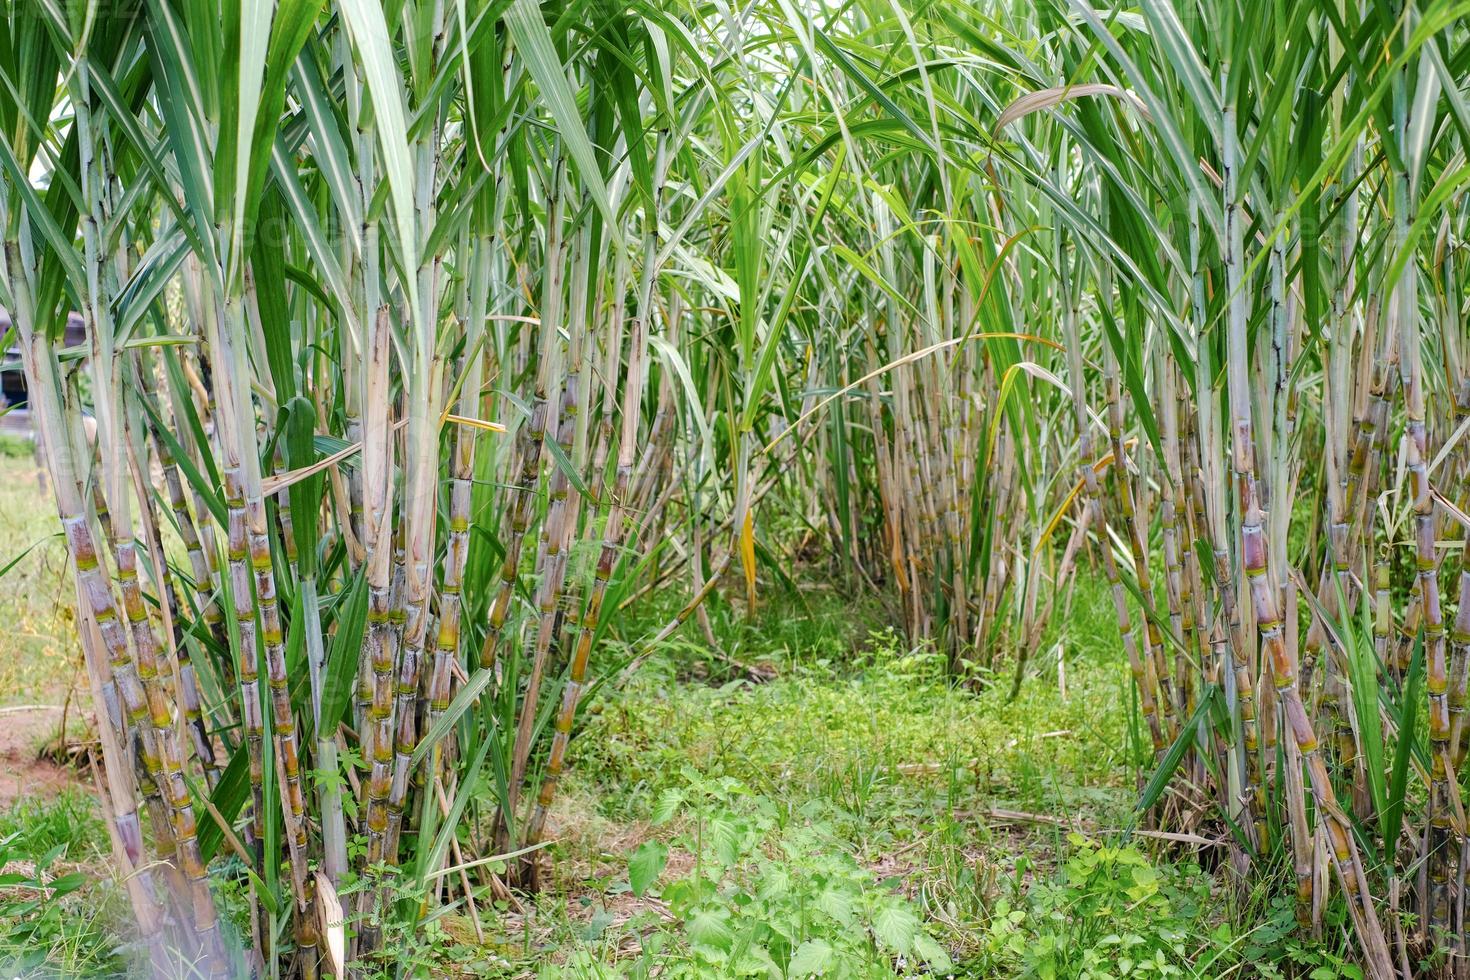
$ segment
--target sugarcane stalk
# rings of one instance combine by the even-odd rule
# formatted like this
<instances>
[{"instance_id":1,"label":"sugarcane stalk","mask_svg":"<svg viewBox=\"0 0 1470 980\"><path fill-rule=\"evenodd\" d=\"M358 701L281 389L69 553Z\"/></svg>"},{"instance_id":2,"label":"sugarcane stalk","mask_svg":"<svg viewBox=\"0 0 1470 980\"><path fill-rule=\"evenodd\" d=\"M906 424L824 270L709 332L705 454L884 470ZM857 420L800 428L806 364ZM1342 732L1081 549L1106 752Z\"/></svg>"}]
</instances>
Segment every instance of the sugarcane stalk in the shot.
<instances>
[{"instance_id":1,"label":"sugarcane stalk","mask_svg":"<svg viewBox=\"0 0 1470 980\"><path fill-rule=\"evenodd\" d=\"M154 564L160 571L173 624L173 648L177 662L179 689L188 731L196 755L203 767L207 783L213 790L223 773L204 714L199 684L189 651L189 639L180 622L177 590L163 555L158 551ZM176 461L155 427L148 427L163 476L174 525L188 555L196 586L198 618L217 642L224 637L222 613L210 594L210 572L184 492ZM141 506L149 508L151 497L141 488L138 497ZM140 393L144 390L141 379L135 377L134 386ZM149 536L156 550L159 544L153 533ZM139 422L135 426L140 431L146 428Z\"/></svg>"},{"instance_id":2,"label":"sugarcane stalk","mask_svg":"<svg viewBox=\"0 0 1470 980\"><path fill-rule=\"evenodd\" d=\"M586 685L587 669L607 590L627 523L623 506L632 481L648 355L648 334L654 315L655 256L659 237L657 222L659 194L667 164L667 132L660 131L655 145L653 170L655 193L643 238L643 264L638 285L636 315L632 318L620 416L622 425L618 443L617 465L594 580L578 630L560 710L554 722L554 733L543 780L524 837L529 846L540 843L562 770L579 701ZM534 880L535 872L533 863L530 878Z\"/></svg>"},{"instance_id":3,"label":"sugarcane stalk","mask_svg":"<svg viewBox=\"0 0 1470 980\"><path fill-rule=\"evenodd\" d=\"M148 948L155 973L166 969L162 912L147 858L134 787L126 775L133 769L126 747L130 722L120 702L125 695L131 702L140 696L135 673L128 664L120 681L109 669L115 646L127 643L100 565L100 555L88 521L73 462L71 440L64 420L55 357L44 336L37 333L33 292L35 264L27 229L23 224L18 240L6 238L3 247L4 271L13 310L0 310L0 334L8 334L13 326L17 331L31 415L42 444L53 495L74 569L79 613L84 625L79 633L87 674L99 712L97 729L102 751L105 782L99 782L110 838L125 881L130 905Z\"/></svg>"},{"instance_id":4,"label":"sugarcane stalk","mask_svg":"<svg viewBox=\"0 0 1470 980\"><path fill-rule=\"evenodd\" d=\"M558 465L550 475L547 507L535 565L539 582L537 593L537 628L531 659L531 669L522 697L513 745L508 813L502 816L508 823L513 817L529 761L534 721L540 701L540 689L555 636L558 605L566 569L566 552L576 520L575 510L568 504L570 481L566 470ZM560 236L556 237L557 251L551 252L547 290L543 298L542 314L554 323L565 319L568 342L553 341L568 367L559 387L560 396L554 437L564 457L569 457L579 413L578 403L585 323L576 302L564 317L562 289L570 243ZM584 235L578 235L571 259L571 280L579 289L587 276L588 246Z\"/></svg>"},{"instance_id":5,"label":"sugarcane stalk","mask_svg":"<svg viewBox=\"0 0 1470 980\"><path fill-rule=\"evenodd\" d=\"M1375 977L1389 977L1394 969L1362 872L1358 851L1348 821L1339 808L1312 723L1301 700L1296 669L1283 637L1278 584L1270 564L1270 552L1255 472L1252 408L1249 390L1247 322L1249 298L1245 284L1237 119L1232 91L1225 83L1222 164L1224 180L1224 262L1228 295L1227 337L1229 356L1227 371L1228 404L1232 419L1232 458L1240 510L1240 558L1249 586L1263 656L1269 665L1287 729L1302 756L1321 817L1329 835L1333 860L1349 902L1349 910L1364 942L1370 970ZM1222 77L1230 78L1228 64Z\"/></svg>"},{"instance_id":6,"label":"sugarcane stalk","mask_svg":"<svg viewBox=\"0 0 1470 980\"><path fill-rule=\"evenodd\" d=\"M1127 534L1134 568L1134 582L1144 607L1141 626L1145 640L1144 665L1144 680L1151 688L1151 694L1165 740L1172 741L1178 728L1173 709L1173 699L1167 665L1163 650L1163 637L1152 613L1157 608L1148 561L1148 550L1136 511L1133 492L1127 472L1129 464L1122 437L1123 411L1117 359L1109 343L1103 343L1104 385L1108 414L1108 438L1114 462L1109 472L1114 498L1121 514L1122 530ZM1110 302L1111 286L1107 278L1102 281L1103 302Z\"/></svg>"},{"instance_id":7,"label":"sugarcane stalk","mask_svg":"<svg viewBox=\"0 0 1470 980\"><path fill-rule=\"evenodd\" d=\"M387 306L379 308L363 341L367 361L364 365L362 479L363 510L362 539L365 551L365 574L368 591L367 621L359 657L358 702L361 715L358 728L364 761L371 767L371 774L361 785L359 797L370 847L379 856L387 827L386 796L393 749L391 727L391 676L394 665L393 625L391 621L393 562L392 502L393 431L390 398L391 331ZM357 936L357 952L375 949L379 932L374 924L364 923Z\"/></svg>"},{"instance_id":8,"label":"sugarcane stalk","mask_svg":"<svg viewBox=\"0 0 1470 980\"><path fill-rule=\"evenodd\" d=\"M456 429L452 454L447 541L442 585L439 590L439 618L428 690L428 725L431 729L449 706L453 682L451 667L457 660L461 638L462 590L470 536L472 482L478 431L472 426L461 425ZM468 288L460 393L456 411L465 418L478 418L483 400L485 356L482 347L490 287L490 254L494 246L493 239L483 239L471 250L475 258ZM439 751L436 746L434 764L430 766L429 773L437 777L440 768Z\"/></svg>"},{"instance_id":9,"label":"sugarcane stalk","mask_svg":"<svg viewBox=\"0 0 1470 980\"><path fill-rule=\"evenodd\" d=\"M557 258L562 255L562 210L565 191L565 163L558 156L548 191L546 208L548 280L557 278L557 290L544 290L539 351L543 354L538 361L534 399L530 418L523 430L518 451L520 466L517 480L511 491L509 530L499 586L490 608L487 629L479 654L480 669L493 669L519 573L520 553L530 523L536 496L535 489L544 465L543 452L552 401L560 392L551 390L562 380L558 368L555 313L561 300Z\"/></svg>"}]
</instances>

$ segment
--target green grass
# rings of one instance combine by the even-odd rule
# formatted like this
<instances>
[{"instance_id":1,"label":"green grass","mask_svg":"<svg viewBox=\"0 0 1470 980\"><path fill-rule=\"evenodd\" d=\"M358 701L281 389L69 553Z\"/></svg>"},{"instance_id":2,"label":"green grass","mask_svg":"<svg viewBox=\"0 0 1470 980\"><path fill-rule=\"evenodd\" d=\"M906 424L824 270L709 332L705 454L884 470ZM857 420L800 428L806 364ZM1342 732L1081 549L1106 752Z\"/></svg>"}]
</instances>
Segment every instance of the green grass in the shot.
<instances>
[{"instance_id":1,"label":"green grass","mask_svg":"<svg viewBox=\"0 0 1470 980\"><path fill-rule=\"evenodd\" d=\"M1251 962L1257 976L1355 976L1339 955L1342 922L1322 945L1294 940L1284 877L1245 896L1227 891L1186 852L1171 854L1128 834L1141 760L1130 736L1131 691L1104 587L1085 580L1066 617L1053 625L1014 702L1008 676L977 690L951 682L938 659L875 627L882 617L876 603L824 590L767 598L753 623L717 604L710 611L724 658L714 657L691 625L623 682L604 685L573 745L574 763L553 822L555 879L524 911L504 902L485 919L499 925L484 947L466 940L466 919L447 916L442 961L472 962L505 976L592 977L799 975L809 966L833 977L933 973L967 976L1216 976ZM774 668L775 679L754 683L731 660ZM1038 815L1043 821L1012 823L992 815L995 808ZM1058 684L1057 657L1065 658L1066 697ZM1059 816L1085 834L1043 822Z\"/></svg>"},{"instance_id":2,"label":"green grass","mask_svg":"<svg viewBox=\"0 0 1470 980\"><path fill-rule=\"evenodd\" d=\"M128 917L127 905L107 873L108 841L90 790L77 785L52 796L21 795L9 809L0 809L0 976L121 976L121 925ZM74 591L50 496L45 492L27 441L4 435L0 440L0 570L0 621L7 625L0 643L0 705L61 704L71 694L85 704L89 699L74 633ZM19 752L35 752L40 745L16 745Z\"/></svg>"},{"instance_id":3,"label":"green grass","mask_svg":"<svg viewBox=\"0 0 1470 980\"><path fill-rule=\"evenodd\" d=\"M74 588L54 507L28 450L24 456L13 456L0 445L0 570L0 623L5 624L4 655L0 657L0 706L36 703L60 704L69 690L77 689L86 694L86 682L80 671L80 655L74 632Z\"/></svg>"},{"instance_id":4,"label":"green grass","mask_svg":"<svg viewBox=\"0 0 1470 980\"><path fill-rule=\"evenodd\" d=\"M121 895L105 873L107 840L92 797L81 789L72 789L50 799L21 798L9 811L0 812L0 975L35 977L98 977L126 975L123 930L129 914Z\"/></svg>"},{"instance_id":5,"label":"green grass","mask_svg":"<svg viewBox=\"0 0 1470 980\"><path fill-rule=\"evenodd\" d=\"M718 684L677 683L677 664L667 659L648 664L626 687L601 701L580 740L584 769L620 787L607 803L609 817L626 816L645 808L687 764L710 776L732 776L761 793L813 795L860 816L874 809L927 807L936 810L962 808L982 799L1011 806L1050 808L1077 802L1075 789L1088 786L1095 807L1115 817L1128 802L1118 792L1124 740L1121 714L1099 711L1126 691L1124 671L1086 663L1067 701L1045 683L1026 684L1019 699L1007 704L1001 684L975 694L946 680L937 656L905 650L893 633L870 634L863 650L845 661L790 662L777 678L763 684L737 679Z\"/></svg>"},{"instance_id":6,"label":"green grass","mask_svg":"<svg viewBox=\"0 0 1470 980\"><path fill-rule=\"evenodd\" d=\"M33 460L35 456L35 445L30 439L20 436L0 432L0 456L7 459L28 460Z\"/></svg>"},{"instance_id":7,"label":"green grass","mask_svg":"<svg viewBox=\"0 0 1470 980\"><path fill-rule=\"evenodd\" d=\"M74 859L83 860L100 853L106 846L105 829L97 815L95 801L79 788L64 792L53 799L40 800L22 796L11 809L0 813L0 838L15 836L21 837L32 852L40 854L56 847L63 847Z\"/></svg>"}]
</instances>

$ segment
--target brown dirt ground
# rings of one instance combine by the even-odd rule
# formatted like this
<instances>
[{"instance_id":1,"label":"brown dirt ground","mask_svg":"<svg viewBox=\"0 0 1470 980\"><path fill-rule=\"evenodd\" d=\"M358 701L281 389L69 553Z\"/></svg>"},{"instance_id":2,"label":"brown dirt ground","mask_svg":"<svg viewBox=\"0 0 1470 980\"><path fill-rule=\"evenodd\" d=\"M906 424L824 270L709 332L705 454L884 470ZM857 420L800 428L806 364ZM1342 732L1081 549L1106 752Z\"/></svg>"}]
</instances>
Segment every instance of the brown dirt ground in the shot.
<instances>
[{"instance_id":1,"label":"brown dirt ground","mask_svg":"<svg viewBox=\"0 0 1470 980\"><path fill-rule=\"evenodd\" d=\"M65 709L58 706L19 706L0 709L0 810L6 809L23 797L49 798L72 786L83 785L89 782L78 769L57 763L48 747L56 744ZM77 707L72 704L68 724L77 718Z\"/></svg>"}]
</instances>

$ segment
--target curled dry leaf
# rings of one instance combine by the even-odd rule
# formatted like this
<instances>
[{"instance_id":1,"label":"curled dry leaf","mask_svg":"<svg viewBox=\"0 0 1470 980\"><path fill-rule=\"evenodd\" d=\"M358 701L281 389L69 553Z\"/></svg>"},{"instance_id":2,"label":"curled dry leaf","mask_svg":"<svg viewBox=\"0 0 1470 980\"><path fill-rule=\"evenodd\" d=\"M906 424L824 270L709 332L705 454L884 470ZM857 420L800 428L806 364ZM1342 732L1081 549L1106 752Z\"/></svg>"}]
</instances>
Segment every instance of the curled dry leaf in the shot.
<instances>
[{"instance_id":1,"label":"curled dry leaf","mask_svg":"<svg viewBox=\"0 0 1470 980\"><path fill-rule=\"evenodd\" d=\"M327 876L319 870L315 874L315 883L320 932L323 939L329 973L338 977L345 976L345 916L334 887Z\"/></svg>"},{"instance_id":2,"label":"curled dry leaf","mask_svg":"<svg viewBox=\"0 0 1470 980\"><path fill-rule=\"evenodd\" d=\"M1133 93L1116 85L1101 83L1052 87L1029 93L1015 100L1002 111L996 122L994 130L997 134L1011 123L1033 112L1052 107L1066 100L1097 95L1107 95L1124 101L1146 118L1150 116L1143 102Z\"/></svg>"}]
</instances>

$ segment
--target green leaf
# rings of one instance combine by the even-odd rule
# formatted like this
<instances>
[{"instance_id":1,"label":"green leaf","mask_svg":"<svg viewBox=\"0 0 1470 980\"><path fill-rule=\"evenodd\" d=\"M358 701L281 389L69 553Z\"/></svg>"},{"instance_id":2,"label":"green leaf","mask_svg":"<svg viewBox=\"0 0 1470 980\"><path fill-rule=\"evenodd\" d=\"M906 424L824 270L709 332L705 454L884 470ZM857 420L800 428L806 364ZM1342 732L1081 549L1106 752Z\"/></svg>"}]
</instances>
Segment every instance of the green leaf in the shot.
<instances>
[{"instance_id":1,"label":"green leaf","mask_svg":"<svg viewBox=\"0 0 1470 980\"><path fill-rule=\"evenodd\" d=\"M51 891L53 898L75 891L84 885L87 880L87 876L80 872L73 872L48 881L47 886Z\"/></svg>"},{"instance_id":2,"label":"green leaf","mask_svg":"<svg viewBox=\"0 0 1470 980\"><path fill-rule=\"evenodd\" d=\"M419 261L413 176L403 91L382 6L375 0L342 0L339 7L361 61L375 116L375 129L387 172L388 186L396 220L399 253L406 268L416 269ZM417 314L419 305L416 275L407 275L403 281L410 298L410 309Z\"/></svg>"},{"instance_id":3,"label":"green leaf","mask_svg":"<svg viewBox=\"0 0 1470 980\"><path fill-rule=\"evenodd\" d=\"M1410 761L1418 742L1418 712L1424 684L1424 653L1422 631L1415 639L1410 666L1404 683L1401 701L1403 705L1388 791L1388 808L1383 812L1381 825L1384 839L1391 850L1395 847L1403 822L1406 789L1410 770Z\"/></svg>"},{"instance_id":4,"label":"green leaf","mask_svg":"<svg viewBox=\"0 0 1470 980\"><path fill-rule=\"evenodd\" d=\"M6 174L8 184L18 190L27 214L39 229L68 278L79 290L85 287L86 280L81 261L69 238L57 223L52 213L37 195L27 176L14 156L8 143L0 138L0 167Z\"/></svg>"},{"instance_id":5,"label":"green leaf","mask_svg":"<svg viewBox=\"0 0 1470 980\"><path fill-rule=\"evenodd\" d=\"M323 686L321 712L324 728L331 730L344 715L356 682L357 668L366 621L368 592L365 576L361 568L354 579L342 608L337 617L337 627L327 652L326 671Z\"/></svg>"},{"instance_id":6,"label":"green leaf","mask_svg":"<svg viewBox=\"0 0 1470 980\"><path fill-rule=\"evenodd\" d=\"M709 819L705 832L705 837L718 860L727 866L736 863L738 856L739 831L735 823L726 815L715 815Z\"/></svg>"},{"instance_id":7,"label":"green leaf","mask_svg":"<svg viewBox=\"0 0 1470 980\"><path fill-rule=\"evenodd\" d=\"M33 542L22 551L0 568L0 578L2 578L13 568L25 558L28 554L36 548L55 538L60 538L61 534L54 534L41 538Z\"/></svg>"},{"instance_id":8,"label":"green leaf","mask_svg":"<svg viewBox=\"0 0 1470 980\"><path fill-rule=\"evenodd\" d=\"M1194 711L1158 764L1140 797L1135 811L1141 813L1150 809L1162 795L1173 775L1191 747L1195 744L1196 732L1203 719L1210 711L1212 702L1218 695L1219 687L1210 684L1203 693Z\"/></svg>"},{"instance_id":9,"label":"green leaf","mask_svg":"<svg viewBox=\"0 0 1470 980\"><path fill-rule=\"evenodd\" d=\"M921 143L937 155L942 153L941 148L935 145L930 135L925 131L896 103L877 85L872 82L828 35L814 26L813 32L817 45L838 64L839 68L874 100L879 106L913 135Z\"/></svg>"},{"instance_id":10,"label":"green leaf","mask_svg":"<svg viewBox=\"0 0 1470 980\"><path fill-rule=\"evenodd\" d=\"M898 954L906 954L912 949L919 930L919 923L915 914L904 905L896 902L884 903L875 915L872 924L872 931L880 945Z\"/></svg>"},{"instance_id":11,"label":"green leaf","mask_svg":"<svg viewBox=\"0 0 1470 980\"><path fill-rule=\"evenodd\" d=\"M615 240L619 237L618 225L608 192L597 163L593 147L577 107L576 97L567 80L565 68L558 56L538 3L534 0L514 0L503 16L504 22L553 119L584 186L607 222Z\"/></svg>"},{"instance_id":12,"label":"green leaf","mask_svg":"<svg viewBox=\"0 0 1470 980\"><path fill-rule=\"evenodd\" d=\"M213 806L226 821L232 821L240 811L250 794L248 759L248 752L242 743L232 754L221 778L210 795ZM206 812L207 819L200 819L198 838L202 860L207 864L215 855L224 839L223 831L217 822Z\"/></svg>"},{"instance_id":13,"label":"green leaf","mask_svg":"<svg viewBox=\"0 0 1470 980\"><path fill-rule=\"evenodd\" d=\"M467 768L463 770L462 777L447 815L434 840L433 846L427 851L420 849L421 861L419 871L420 880L432 868L438 868L443 862L443 857L460 824L464 809L475 796L475 792L479 784L486 757L495 740L491 737L482 738L474 756Z\"/></svg>"},{"instance_id":14,"label":"green leaf","mask_svg":"<svg viewBox=\"0 0 1470 980\"><path fill-rule=\"evenodd\" d=\"M702 451L707 459L711 459L715 443L713 433L709 426L699 388L690 373L688 365L677 349L663 337L650 335L648 339L655 352L674 372L689 399L689 414L693 419L698 430L702 441Z\"/></svg>"},{"instance_id":15,"label":"green leaf","mask_svg":"<svg viewBox=\"0 0 1470 980\"><path fill-rule=\"evenodd\" d=\"M822 973L833 964L835 957L833 947L825 939L813 938L802 943L793 954L787 969L787 977L804 977Z\"/></svg>"},{"instance_id":16,"label":"green leaf","mask_svg":"<svg viewBox=\"0 0 1470 980\"><path fill-rule=\"evenodd\" d=\"M641 897L661 873L667 863L668 847L660 842L650 840L645 842L637 848L629 860L629 884L634 895Z\"/></svg>"},{"instance_id":17,"label":"green leaf","mask_svg":"<svg viewBox=\"0 0 1470 980\"><path fill-rule=\"evenodd\" d=\"M817 907L823 912L841 925L846 926L852 923L854 915L854 905L852 892L829 884L819 895L817 899Z\"/></svg>"},{"instance_id":18,"label":"green leaf","mask_svg":"<svg viewBox=\"0 0 1470 980\"><path fill-rule=\"evenodd\" d=\"M942 975L951 972L954 968L950 955L943 945L921 930L915 937L914 948L915 952L930 968L931 972Z\"/></svg>"},{"instance_id":19,"label":"green leaf","mask_svg":"<svg viewBox=\"0 0 1470 980\"><path fill-rule=\"evenodd\" d=\"M491 669L478 669L471 677L468 683L461 688L443 714L420 740L411 758L411 766L417 766L427 757L434 747L454 726L465 712L478 703L480 696L494 679L495 671Z\"/></svg>"},{"instance_id":20,"label":"green leaf","mask_svg":"<svg viewBox=\"0 0 1470 980\"><path fill-rule=\"evenodd\" d=\"M684 802L684 794L681 790L670 788L663 791L653 809L651 820L655 824L663 824L671 820L681 807Z\"/></svg>"},{"instance_id":21,"label":"green leaf","mask_svg":"<svg viewBox=\"0 0 1470 980\"><path fill-rule=\"evenodd\" d=\"M735 935L727 923L730 912L722 908L700 909L691 916L687 924L687 931L691 941L696 944L727 952L733 947Z\"/></svg>"},{"instance_id":22,"label":"green leaf","mask_svg":"<svg viewBox=\"0 0 1470 980\"><path fill-rule=\"evenodd\" d=\"M562 446L553 438L548 438L542 443L549 452L554 463L571 484L578 494L585 499L591 499L591 492L582 476Z\"/></svg>"}]
</instances>

